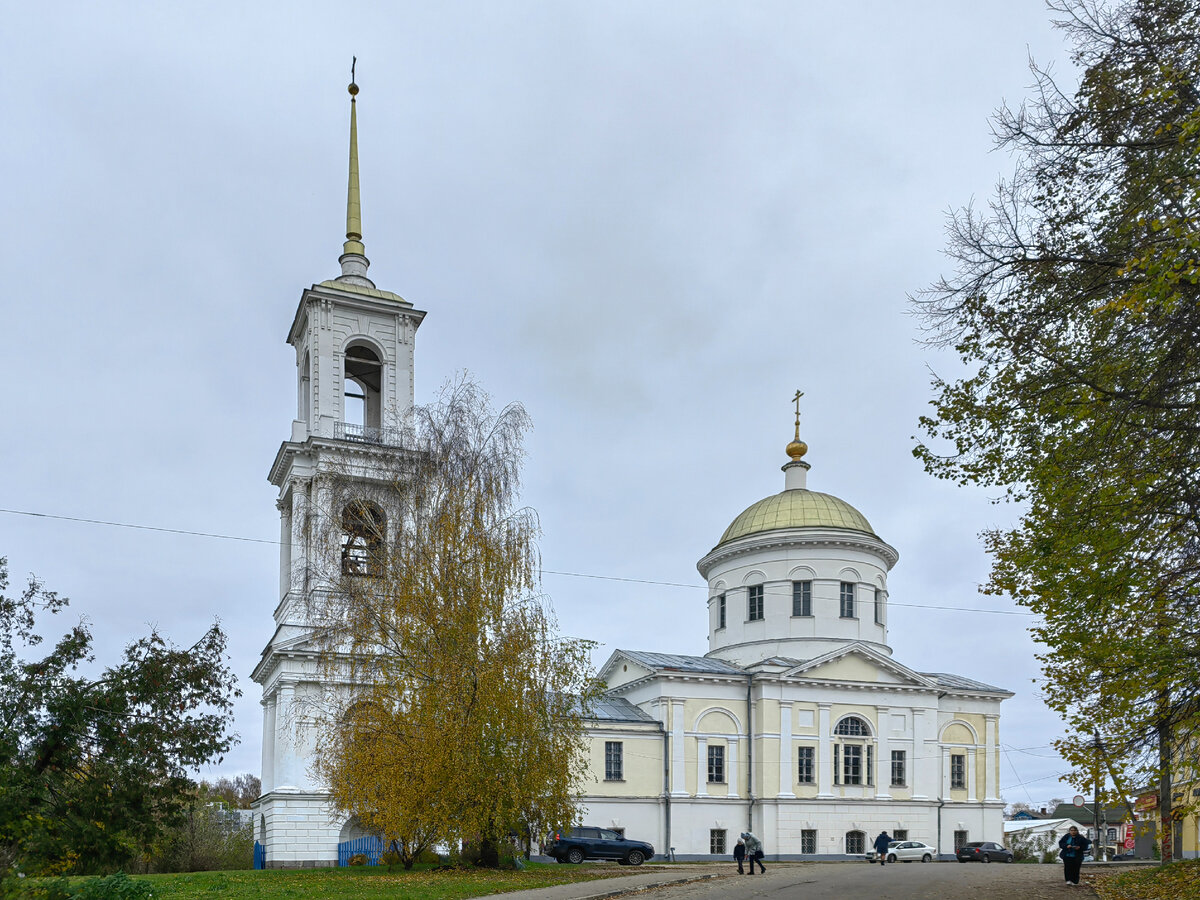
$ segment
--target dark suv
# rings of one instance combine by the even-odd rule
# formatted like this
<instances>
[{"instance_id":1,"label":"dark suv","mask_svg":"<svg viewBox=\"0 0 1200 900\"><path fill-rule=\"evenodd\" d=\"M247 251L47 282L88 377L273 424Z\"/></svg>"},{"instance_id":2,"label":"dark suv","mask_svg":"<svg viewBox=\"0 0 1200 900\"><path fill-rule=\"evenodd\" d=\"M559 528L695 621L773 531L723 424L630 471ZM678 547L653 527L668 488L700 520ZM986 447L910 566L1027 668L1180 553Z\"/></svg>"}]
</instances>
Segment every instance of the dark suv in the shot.
<instances>
[{"instance_id":1,"label":"dark suv","mask_svg":"<svg viewBox=\"0 0 1200 900\"><path fill-rule=\"evenodd\" d=\"M617 832L596 827L582 826L567 831L552 833L546 848L546 854L556 859L560 863L578 864L587 859L614 859L625 865L638 865L654 856L653 847L649 843L626 839Z\"/></svg>"},{"instance_id":2,"label":"dark suv","mask_svg":"<svg viewBox=\"0 0 1200 900\"><path fill-rule=\"evenodd\" d=\"M994 842L970 842L965 844L956 851L956 858L962 863L973 861L978 861L986 863L997 861L1009 863L1013 862L1014 857L1012 851Z\"/></svg>"}]
</instances>

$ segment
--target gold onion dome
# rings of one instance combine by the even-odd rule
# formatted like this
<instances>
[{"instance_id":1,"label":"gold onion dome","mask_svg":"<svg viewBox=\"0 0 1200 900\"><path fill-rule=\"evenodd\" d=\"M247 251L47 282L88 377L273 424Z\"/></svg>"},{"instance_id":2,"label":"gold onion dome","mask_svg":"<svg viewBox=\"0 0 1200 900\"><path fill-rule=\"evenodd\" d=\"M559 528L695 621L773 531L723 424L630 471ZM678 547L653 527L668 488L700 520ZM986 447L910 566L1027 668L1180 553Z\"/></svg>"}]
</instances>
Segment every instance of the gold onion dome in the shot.
<instances>
[{"instance_id":1,"label":"gold onion dome","mask_svg":"<svg viewBox=\"0 0 1200 900\"><path fill-rule=\"evenodd\" d=\"M808 445L804 442L797 439L789 443L786 448L786 453L793 461L801 459L808 452Z\"/></svg>"}]
</instances>

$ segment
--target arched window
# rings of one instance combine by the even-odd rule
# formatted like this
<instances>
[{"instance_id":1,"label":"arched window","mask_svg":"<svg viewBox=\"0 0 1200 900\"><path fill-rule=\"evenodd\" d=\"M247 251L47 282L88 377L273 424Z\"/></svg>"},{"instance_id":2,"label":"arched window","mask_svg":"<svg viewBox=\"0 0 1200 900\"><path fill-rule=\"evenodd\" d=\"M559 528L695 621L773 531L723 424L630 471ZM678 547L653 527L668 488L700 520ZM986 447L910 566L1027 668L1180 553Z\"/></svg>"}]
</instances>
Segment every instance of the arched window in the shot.
<instances>
[{"instance_id":1,"label":"arched window","mask_svg":"<svg viewBox=\"0 0 1200 900\"><path fill-rule=\"evenodd\" d=\"M298 405L298 411L299 419L307 423L311 423L311 359L310 354L306 352L301 366Z\"/></svg>"},{"instance_id":2,"label":"arched window","mask_svg":"<svg viewBox=\"0 0 1200 900\"><path fill-rule=\"evenodd\" d=\"M355 345L345 350L343 388L343 421L349 424L371 429L379 429L381 425L381 406L382 364L377 354L367 346Z\"/></svg>"},{"instance_id":3,"label":"arched window","mask_svg":"<svg viewBox=\"0 0 1200 900\"><path fill-rule=\"evenodd\" d=\"M866 739L871 736L870 727L866 721L856 716L846 716L834 727L834 736L840 739L833 746L833 767L834 783L844 785L874 785L874 743Z\"/></svg>"},{"instance_id":4,"label":"arched window","mask_svg":"<svg viewBox=\"0 0 1200 900\"><path fill-rule=\"evenodd\" d=\"M866 737L870 736L870 729L866 722L860 718L855 716L848 716L840 721L835 729L834 734L841 736Z\"/></svg>"},{"instance_id":5,"label":"arched window","mask_svg":"<svg viewBox=\"0 0 1200 900\"><path fill-rule=\"evenodd\" d=\"M848 855L863 855L865 852L865 832L855 830L845 833L845 853Z\"/></svg>"},{"instance_id":6,"label":"arched window","mask_svg":"<svg viewBox=\"0 0 1200 900\"><path fill-rule=\"evenodd\" d=\"M378 506L367 501L357 500L347 505L342 512L342 535L341 562L342 574L350 576L377 576L383 573L384 565L384 547L386 532L386 517Z\"/></svg>"}]
</instances>

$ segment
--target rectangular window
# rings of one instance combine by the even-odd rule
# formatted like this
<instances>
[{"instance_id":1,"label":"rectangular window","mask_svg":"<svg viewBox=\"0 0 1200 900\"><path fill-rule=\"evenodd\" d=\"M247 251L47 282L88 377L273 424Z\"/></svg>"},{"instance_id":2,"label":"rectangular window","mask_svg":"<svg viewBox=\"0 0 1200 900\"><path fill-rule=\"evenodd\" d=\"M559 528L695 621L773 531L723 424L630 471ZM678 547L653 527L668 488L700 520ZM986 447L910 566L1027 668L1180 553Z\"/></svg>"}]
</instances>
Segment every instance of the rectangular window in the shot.
<instances>
[{"instance_id":1,"label":"rectangular window","mask_svg":"<svg viewBox=\"0 0 1200 900\"><path fill-rule=\"evenodd\" d=\"M842 763L843 784L850 785L859 785L863 783L862 762L862 746L848 744L842 746L843 765Z\"/></svg>"},{"instance_id":2,"label":"rectangular window","mask_svg":"<svg viewBox=\"0 0 1200 900\"><path fill-rule=\"evenodd\" d=\"M708 777L707 779L709 783L725 783L725 747L721 745L709 746L707 749Z\"/></svg>"},{"instance_id":3,"label":"rectangular window","mask_svg":"<svg viewBox=\"0 0 1200 900\"><path fill-rule=\"evenodd\" d=\"M753 621L761 620L764 618L763 599L763 585L753 585L748 587L748 620Z\"/></svg>"},{"instance_id":4,"label":"rectangular window","mask_svg":"<svg viewBox=\"0 0 1200 900\"><path fill-rule=\"evenodd\" d=\"M894 829L892 832L892 839L896 841L908 841L908 833L907 829Z\"/></svg>"},{"instance_id":5,"label":"rectangular window","mask_svg":"<svg viewBox=\"0 0 1200 900\"><path fill-rule=\"evenodd\" d=\"M801 831L801 854L815 854L817 851L817 833L815 829L805 829Z\"/></svg>"},{"instance_id":6,"label":"rectangular window","mask_svg":"<svg viewBox=\"0 0 1200 900\"><path fill-rule=\"evenodd\" d=\"M793 581L793 605L792 616L812 617L812 583L809 579L802 581Z\"/></svg>"},{"instance_id":7,"label":"rectangular window","mask_svg":"<svg viewBox=\"0 0 1200 900\"><path fill-rule=\"evenodd\" d=\"M883 625L883 593L881 589L875 587L874 592L874 622L879 625Z\"/></svg>"},{"instance_id":8,"label":"rectangular window","mask_svg":"<svg viewBox=\"0 0 1200 900\"><path fill-rule=\"evenodd\" d=\"M605 781L618 781L623 780L623 743L619 741L605 741Z\"/></svg>"},{"instance_id":9,"label":"rectangular window","mask_svg":"<svg viewBox=\"0 0 1200 900\"><path fill-rule=\"evenodd\" d=\"M873 761L874 745L868 744L865 749L866 753L865 776L865 783L871 786L875 785L873 776L874 770L874 759Z\"/></svg>"},{"instance_id":10,"label":"rectangular window","mask_svg":"<svg viewBox=\"0 0 1200 900\"><path fill-rule=\"evenodd\" d=\"M906 751L902 750L893 750L891 753L891 786L896 787L902 787L906 785Z\"/></svg>"},{"instance_id":11,"label":"rectangular window","mask_svg":"<svg viewBox=\"0 0 1200 900\"><path fill-rule=\"evenodd\" d=\"M798 748L798 782L802 784L811 784L815 782L815 748L808 746L803 746Z\"/></svg>"},{"instance_id":12,"label":"rectangular window","mask_svg":"<svg viewBox=\"0 0 1200 900\"><path fill-rule=\"evenodd\" d=\"M966 759L965 755L959 754L951 754L950 759L950 785L952 789L965 789L966 785Z\"/></svg>"},{"instance_id":13,"label":"rectangular window","mask_svg":"<svg viewBox=\"0 0 1200 900\"><path fill-rule=\"evenodd\" d=\"M718 628L722 629L726 627L726 595L723 593L717 597L718 609Z\"/></svg>"},{"instance_id":14,"label":"rectangular window","mask_svg":"<svg viewBox=\"0 0 1200 900\"><path fill-rule=\"evenodd\" d=\"M841 582L840 587L840 616L843 618L855 618L855 584L848 582Z\"/></svg>"},{"instance_id":15,"label":"rectangular window","mask_svg":"<svg viewBox=\"0 0 1200 900\"><path fill-rule=\"evenodd\" d=\"M724 855L726 852L726 831L722 829L710 829L710 854L715 855Z\"/></svg>"},{"instance_id":16,"label":"rectangular window","mask_svg":"<svg viewBox=\"0 0 1200 900\"><path fill-rule=\"evenodd\" d=\"M953 837L954 849L956 853L960 849L968 842L968 832L964 830L956 830Z\"/></svg>"},{"instance_id":17,"label":"rectangular window","mask_svg":"<svg viewBox=\"0 0 1200 900\"><path fill-rule=\"evenodd\" d=\"M1117 839L1117 828L1108 828L1106 834L1106 841L1110 844L1114 844Z\"/></svg>"}]
</instances>

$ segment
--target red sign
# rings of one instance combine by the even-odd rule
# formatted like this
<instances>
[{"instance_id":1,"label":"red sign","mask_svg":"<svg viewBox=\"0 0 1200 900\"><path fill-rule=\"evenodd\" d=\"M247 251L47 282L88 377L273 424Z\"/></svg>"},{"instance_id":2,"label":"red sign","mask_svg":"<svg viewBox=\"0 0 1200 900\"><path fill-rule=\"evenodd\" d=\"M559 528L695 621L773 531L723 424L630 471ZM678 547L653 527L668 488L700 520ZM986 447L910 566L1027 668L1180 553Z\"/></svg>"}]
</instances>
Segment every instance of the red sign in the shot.
<instances>
[{"instance_id":1,"label":"red sign","mask_svg":"<svg viewBox=\"0 0 1200 900\"><path fill-rule=\"evenodd\" d=\"M1125 840L1123 845L1125 849L1133 849L1135 845L1134 837L1127 837Z\"/></svg>"}]
</instances>

